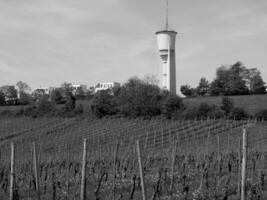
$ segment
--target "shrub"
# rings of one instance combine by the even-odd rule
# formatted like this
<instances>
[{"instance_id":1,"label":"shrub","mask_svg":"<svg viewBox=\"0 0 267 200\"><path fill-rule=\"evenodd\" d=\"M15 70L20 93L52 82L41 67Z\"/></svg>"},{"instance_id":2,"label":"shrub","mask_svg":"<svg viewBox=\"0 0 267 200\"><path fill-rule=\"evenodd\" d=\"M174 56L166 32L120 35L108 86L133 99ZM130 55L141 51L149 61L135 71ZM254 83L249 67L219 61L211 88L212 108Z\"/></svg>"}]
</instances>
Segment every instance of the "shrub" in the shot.
<instances>
[{"instance_id":1,"label":"shrub","mask_svg":"<svg viewBox=\"0 0 267 200\"><path fill-rule=\"evenodd\" d=\"M80 104L76 106L74 111L75 111L76 114L82 114L84 112L84 108L83 105Z\"/></svg>"},{"instance_id":2,"label":"shrub","mask_svg":"<svg viewBox=\"0 0 267 200\"><path fill-rule=\"evenodd\" d=\"M54 104L50 102L45 98L41 98L37 103L36 106L36 112L37 116L44 116L50 113L56 109L54 106Z\"/></svg>"},{"instance_id":3,"label":"shrub","mask_svg":"<svg viewBox=\"0 0 267 200\"><path fill-rule=\"evenodd\" d=\"M20 95L20 97L18 101L18 104L23 105L27 105L31 103L32 103L32 99L31 95L23 92L21 92Z\"/></svg>"},{"instance_id":4,"label":"shrub","mask_svg":"<svg viewBox=\"0 0 267 200\"><path fill-rule=\"evenodd\" d=\"M267 109L263 109L265 110L261 110L256 113L255 116L257 120L265 120L266 122L267 118Z\"/></svg>"},{"instance_id":5,"label":"shrub","mask_svg":"<svg viewBox=\"0 0 267 200\"><path fill-rule=\"evenodd\" d=\"M234 107L231 112L229 116L230 119L237 120L243 120L248 118L249 116L247 112L243 109L238 107Z\"/></svg>"},{"instance_id":6,"label":"shrub","mask_svg":"<svg viewBox=\"0 0 267 200\"><path fill-rule=\"evenodd\" d=\"M182 108L183 104L182 103L182 99L179 97L178 96L169 94L165 98L162 103L162 113L165 117L169 118L173 118L172 117L178 110Z\"/></svg>"},{"instance_id":7,"label":"shrub","mask_svg":"<svg viewBox=\"0 0 267 200\"><path fill-rule=\"evenodd\" d=\"M233 109L234 107L234 100L231 98L227 97L223 97L222 100L221 105L222 103L221 108L225 113L227 117Z\"/></svg>"},{"instance_id":8,"label":"shrub","mask_svg":"<svg viewBox=\"0 0 267 200\"><path fill-rule=\"evenodd\" d=\"M52 102L56 104L60 104L64 102L63 99L63 97L61 93L58 89L56 89L52 91L50 97Z\"/></svg>"},{"instance_id":9,"label":"shrub","mask_svg":"<svg viewBox=\"0 0 267 200\"><path fill-rule=\"evenodd\" d=\"M187 119L192 119L190 120L197 119L202 119L215 118L217 119L223 117L223 112L218 106L214 105L210 105L205 102L203 102L198 106L194 106L186 108L181 115L182 118Z\"/></svg>"},{"instance_id":10,"label":"shrub","mask_svg":"<svg viewBox=\"0 0 267 200\"><path fill-rule=\"evenodd\" d=\"M125 84L121 87L118 93L117 100L119 106L119 110L121 114L127 117L149 116L153 116L158 115L161 113L161 107L160 102L162 98L161 93L161 92L158 86L148 83L137 78L132 78Z\"/></svg>"},{"instance_id":11,"label":"shrub","mask_svg":"<svg viewBox=\"0 0 267 200\"><path fill-rule=\"evenodd\" d=\"M106 115L113 115L117 113L118 112L117 107L116 100L115 102L114 96L113 96L106 90L101 90L103 91L99 91L93 98L91 107L92 111L96 116L100 118Z\"/></svg>"},{"instance_id":12,"label":"shrub","mask_svg":"<svg viewBox=\"0 0 267 200\"><path fill-rule=\"evenodd\" d=\"M71 92L67 92L66 94L66 98L65 109L67 111L71 111L75 109L75 104L76 100L72 93Z\"/></svg>"}]
</instances>

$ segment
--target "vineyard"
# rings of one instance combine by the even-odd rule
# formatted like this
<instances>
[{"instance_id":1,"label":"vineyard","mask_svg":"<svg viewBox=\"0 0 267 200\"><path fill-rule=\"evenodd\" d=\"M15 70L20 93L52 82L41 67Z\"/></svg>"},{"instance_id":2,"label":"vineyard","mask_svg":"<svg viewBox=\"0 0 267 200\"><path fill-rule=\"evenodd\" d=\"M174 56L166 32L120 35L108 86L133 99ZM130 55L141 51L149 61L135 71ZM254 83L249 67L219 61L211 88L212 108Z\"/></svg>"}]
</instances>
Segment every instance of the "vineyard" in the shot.
<instances>
[{"instance_id":1,"label":"vineyard","mask_svg":"<svg viewBox=\"0 0 267 200\"><path fill-rule=\"evenodd\" d=\"M0 119L0 199L10 199L11 190L14 199L33 199L54 200L59 199L132 200L138 200L145 196L149 200L163 199L192 200L212 199L225 200L235 200L240 199L241 187L242 133L246 127L247 135L247 158L245 188L247 199L267 200L267 123L249 120L243 121L219 120L203 120L181 121L153 119L149 120L137 119L94 119L56 118L39 118L35 119L22 117ZM138 157L138 147L140 147L140 156ZM14 151L10 149L14 143ZM14 164L14 172L10 170ZM140 169L140 159L142 164Z\"/></svg>"}]
</instances>

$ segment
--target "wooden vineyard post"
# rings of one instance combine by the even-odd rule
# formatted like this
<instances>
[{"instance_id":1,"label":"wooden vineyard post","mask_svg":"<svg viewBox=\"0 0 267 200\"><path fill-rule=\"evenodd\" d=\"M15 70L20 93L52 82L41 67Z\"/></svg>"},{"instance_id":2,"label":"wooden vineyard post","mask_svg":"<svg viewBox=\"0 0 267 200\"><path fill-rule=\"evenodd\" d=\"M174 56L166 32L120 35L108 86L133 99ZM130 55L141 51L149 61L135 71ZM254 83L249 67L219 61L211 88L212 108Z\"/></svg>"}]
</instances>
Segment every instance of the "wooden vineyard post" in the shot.
<instances>
[{"instance_id":1,"label":"wooden vineyard post","mask_svg":"<svg viewBox=\"0 0 267 200\"><path fill-rule=\"evenodd\" d=\"M68 144L67 149L68 147L68 151L67 154L68 152L67 157L67 189L66 194L67 200L69 200L69 189L70 175L70 144Z\"/></svg>"},{"instance_id":2,"label":"wooden vineyard post","mask_svg":"<svg viewBox=\"0 0 267 200\"><path fill-rule=\"evenodd\" d=\"M113 195L113 200L115 200L115 196L116 184L116 170L117 156L119 144L117 139L114 153L114 159L113 174L113 191L112 189Z\"/></svg>"},{"instance_id":3,"label":"wooden vineyard post","mask_svg":"<svg viewBox=\"0 0 267 200\"><path fill-rule=\"evenodd\" d=\"M154 130L154 148L156 148L156 132Z\"/></svg>"},{"instance_id":4,"label":"wooden vineyard post","mask_svg":"<svg viewBox=\"0 0 267 200\"><path fill-rule=\"evenodd\" d=\"M140 147L138 139L136 142L137 150L138 157L139 169L141 182L142 192L142 199L145 200L146 200L146 191L144 181L143 166L141 156L141 154Z\"/></svg>"},{"instance_id":5,"label":"wooden vineyard post","mask_svg":"<svg viewBox=\"0 0 267 200\"><path fill-rule=\"evenodd\" d=\"M217 180L217 188L216 186L217 190L219 188L220 176L220 136L218 131L217 134L217 160L218 164L217 168L218 166L217 171L218 175Z\"/></svg>"},{"instance_id":6,"label":"wooden vineyard post","mask_svg":"<svg viewBox=\"0 0 267 200\"><path fill-rule=\"evenodd\" d=\"M10 181L10 200L13 200L14 190L14 143L11 143L11 166Z\"/></svg>"},{"instance_id":7,"label":"wooden vineyard post","mask_svg":"<svg viewBox=\"0 0 267 200\"><path fill-rule=\"evenodd\" d=\"M145 149L147 149L148 143L148 141L149 133L147 129L146 134L145 145Z\"/></svg>"},{"instance_id":8,"label":"wooden vineyard post","mask_svg":"<svg viewBox=\"0 0 267 200\"><path fill-rule=\"evenodd\" d=\"M242 169L241 174L241 200L245 200L245 192L246 176L246 171L247 155L247 132L246 128L243 128L242 147L242 166L241 171Z\"/></svg>"},{"instance_id":9,"label":"wooden vineyard post","mask_svg":"<svg viewBox=\"0 0 267 200\"><path fill-rule=\"evenodd\" d=\"M37 199L40 200L40 192L39 177L39 171L37 158L36 147L35 141L33 144L33 158L34 172L36 188L37 195Z\"/></svg>"},{"instance_id":10,"label":"wooden vineyard post","mask_svg":"<svg viewBox=\"0 0 267 200\"><path fill-rule=\"evenodd\" d=\"M172 160L171 172L171 176L170 191L170 200L172 200L173 187L174 181L174 175L175 161L176 157L177 145L177 141L175 141L173 145Z\"/></svg>"},{"instance_id":11,"label":"wooden vineyard post","mask_svg":"<svg viewBox=\"0 0 267 200\"><path fill-rule=\"evenodd\" d=\"M161 141L161 145L163 149L164 137L163 139L164 135L163 127L161 133L162 131L162 135L160 136L162 136Z\"/></svg>"},{"instance_id":12,"label":"wooden vineyard post","mask_svg":"<svg viewBox=\"0 0 267 200\"><path fill-rule=\"evenodd\" d=\"M240 187L241 183L240 185L241 181L241 165L240 167L241 163L241 153L242 155L241 150L242 142L242 138L239 138L238 143L238 186L237 191L238 189L237 194L237 199L240 199L240 194L241 188L240 190L241 186Z\"/></svg>"},{"instance_id":13,"label":"wooden vineyard post","mask_svg":"<svg viewBox=\"0 0 267 200\"><path fill-rule=\"evenodd\" d=\"M85 187L86 183L85 185L86 177L86 155L87 149L86 151L87 145L87 141L85 138L83 141L83 150L82 165L82 172L81 183L81 187L80 200L86 200L86 189Z\"/></svg>"}]
</instances>

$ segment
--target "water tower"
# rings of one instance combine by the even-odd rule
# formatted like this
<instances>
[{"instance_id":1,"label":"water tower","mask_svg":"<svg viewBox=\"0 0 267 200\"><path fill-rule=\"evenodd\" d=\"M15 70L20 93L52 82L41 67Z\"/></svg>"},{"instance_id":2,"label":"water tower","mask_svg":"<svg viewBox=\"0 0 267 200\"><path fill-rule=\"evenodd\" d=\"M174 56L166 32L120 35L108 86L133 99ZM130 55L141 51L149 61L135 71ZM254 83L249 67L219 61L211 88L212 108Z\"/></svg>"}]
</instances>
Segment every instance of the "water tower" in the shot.
<instances>
[{"instance_id":1,"label":"water tower","mask_svg":"<svg viewBox=\"0 0 267 200\"><path fill-rule=\"evenodd\" d=\"M165 28L164 30L158 31L156 32L157 38L159 56L160 56L162 63L162 73L163 71L162 81L163 89L169 90L171 94L176 94L176 72L175 51L175 43L177 32L173 30L169 30L168 19L168 0L167 2L166 23Z\"/></svg>"}]
</instances>

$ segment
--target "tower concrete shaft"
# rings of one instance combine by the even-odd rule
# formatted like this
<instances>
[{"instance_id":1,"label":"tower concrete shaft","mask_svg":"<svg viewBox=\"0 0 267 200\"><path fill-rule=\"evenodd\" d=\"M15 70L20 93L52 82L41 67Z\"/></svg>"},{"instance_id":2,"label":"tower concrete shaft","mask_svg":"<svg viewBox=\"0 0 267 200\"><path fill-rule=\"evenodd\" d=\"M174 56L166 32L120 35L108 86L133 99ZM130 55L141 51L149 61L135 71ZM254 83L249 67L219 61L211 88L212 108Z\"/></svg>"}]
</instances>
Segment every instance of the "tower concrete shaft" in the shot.
<instances>
[{"instance_id":1,"label":"tower concrete shaft","mask_svg":"<svg viewBox=\"0 0 267 200\"><path fill-rule=\"evenodd\" d=\"M177 32L168 30L162 30L164 31L160 31L156 32L157 38L159 56L161 57L163 71L162 82L163 89L169 90L168 91L172 94L176 94L176 72L175 51L175 43Z\"/></svg>"}]
</instances>

